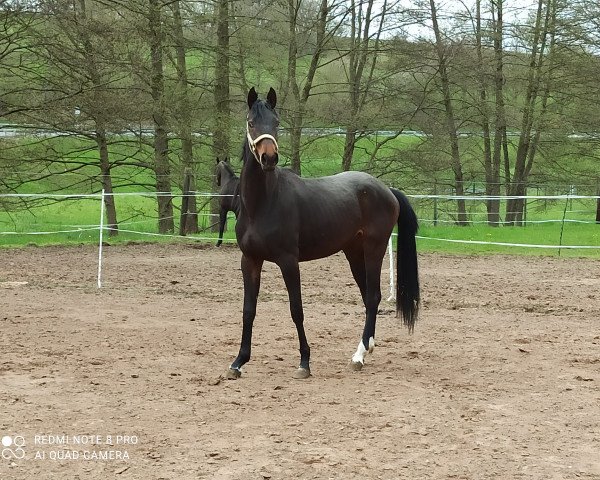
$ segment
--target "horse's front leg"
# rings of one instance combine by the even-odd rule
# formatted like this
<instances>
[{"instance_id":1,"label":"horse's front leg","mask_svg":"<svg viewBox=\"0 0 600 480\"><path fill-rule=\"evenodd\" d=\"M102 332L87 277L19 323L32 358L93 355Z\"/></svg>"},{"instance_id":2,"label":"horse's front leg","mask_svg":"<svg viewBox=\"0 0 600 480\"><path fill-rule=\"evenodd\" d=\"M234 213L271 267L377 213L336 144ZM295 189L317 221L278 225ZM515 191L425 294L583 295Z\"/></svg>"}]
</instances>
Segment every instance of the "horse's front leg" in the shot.
<instances>
[{"instance_id":1,"label":"horse's front leg","mask_svg":"<svg viewBox=\"0 0 600 480\"><path fill-rule=\"evenodd\" d=\"M244 292L243 315L243 326L241 344L238 356L231 365L227 374L227 379L238 379L241 375L241 367L250 360L251 352L252 327L256 313L257 300L260 287L261 270L264 260L252 258L242 255L241 266L243 276Z\"/></svg>"},{"instance_id":2,"label":"horse's front leg","mask_svg":"<svg viewBox=\"0 0 600 480\"><path fill-rule=\"evenodd\" d=\"M300 365L293 377L297 379L304 379L310 377L310 348L308 344L304 328L304 316L302 303L300 274L298 261L296 257L288 256L277 262L281 270L288 291L291 315L296 327L298 333L300 349Z\"/></svg>"}]
</instances>

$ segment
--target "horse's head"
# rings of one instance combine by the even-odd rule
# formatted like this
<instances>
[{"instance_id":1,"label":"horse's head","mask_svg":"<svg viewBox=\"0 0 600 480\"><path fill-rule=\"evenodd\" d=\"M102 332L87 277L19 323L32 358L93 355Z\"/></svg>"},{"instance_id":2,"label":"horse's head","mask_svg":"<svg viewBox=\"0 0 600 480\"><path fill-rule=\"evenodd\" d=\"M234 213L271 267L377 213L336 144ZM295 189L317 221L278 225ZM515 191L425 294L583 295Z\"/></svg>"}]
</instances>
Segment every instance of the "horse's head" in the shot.
<instances>
[{"instance_id":1,"label":"horse's head","mask_svg":"<svg viewBox=\"0 0 600 480\"><path fill-rule=\"evenodd\" d=\"M258 100L258 96L253 86L248 94L248 104L249 110L247 118L247 138L249 147L255 158L261 166L264 171L270 171L274 169L278 162L277 130L279 125L279 118L275 110L277 99L275 90L271 88L268 93L266 100Z\"/></svg>"},{"instance_id":2,"label":"horse's head","mask_svg":"<svg viewBox=\"0 0 600 480\"><path fill-rule=\"evenodd\" d=\"M225 182L227 182L228 178L235 175L229 162L229 158L225 157L222 161L217 156L216 161L216 184L220 187L223 181L223 177L225 174Z\"/></svg>"}]
</instances>

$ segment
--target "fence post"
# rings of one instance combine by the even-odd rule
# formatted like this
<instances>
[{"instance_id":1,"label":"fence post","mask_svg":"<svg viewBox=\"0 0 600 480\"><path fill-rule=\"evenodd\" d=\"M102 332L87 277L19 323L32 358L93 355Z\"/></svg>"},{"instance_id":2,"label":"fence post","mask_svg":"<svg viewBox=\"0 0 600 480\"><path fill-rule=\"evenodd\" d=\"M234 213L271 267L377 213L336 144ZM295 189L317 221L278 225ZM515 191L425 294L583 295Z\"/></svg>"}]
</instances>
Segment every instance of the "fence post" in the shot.
<instances>
[{"instance_id":1,"label":"fence post","mask_svg":"<svg viewBox=\"0 0 600 480\"><path fill-rule=\"evenodd\" d=\"M595 220L597 224L600 224L600 183L598 183L597 190L597 197L596 202L597 200L596 213L596 218Z\"/></svg>"},{"instance_id":2,"label":"fence post","mask_svg":"<svg viewBox=\"0 0 600 480\"><path fill-rule=\"evenodd\" d=\"M188 221L190 198L190 193L191 173L189 169L190 168L186 168L184 174L184 179L182 191L182 201L180 219L179 233L181 236L185 236L187 232L188 226Z\"/></svg>"},{"instance_id":3,"label":"fence post","mask_svg":"<svg viewBox=\"0 0 600 480\"><path fill-rule=\"evenodd\" d=\"M102 283L101 285L102 262L103 241L104 221L105 190L102 188L101 197L101 201L99 235L99 251L98 264L97 283L97 287L101 289Z\"/></svg>"},{"instance_id":4,"label":"fence post","mask_svg":"<svg viewBox=\"0 0 600 480\"><path fill-rule=\"evenodd\" d=\"M437 185L437 179L434 183L434 194L433 215L433 225L437 227L438 219L438 212Z\"/></svg>"},{"instance_id":5,"label":"fence post","mask_svg":"<svg viewBox=\"0 0 600 480\"><path fill-rule=\"evenodd\" d=\"M561 225L559 241L558 255L560 258L561 254L561 250L563 242L563 237L565 222L566 217L568 208L569 206L570 194L568 194L566 198L563 214Z\"/></svg>"},{"instance_id":6,"label":"fence post","mask_svg":"<svg viewBox=\"0 0 600 480\"><path fill-rule=\"evenodd\" d=\"M393 232L390 236L388 243L389 262L390 280L390 295L387 301L391 301L395 299L394 282L394 274L395 268L394 270L393 247Z\"/></svg>"}]
</instances>

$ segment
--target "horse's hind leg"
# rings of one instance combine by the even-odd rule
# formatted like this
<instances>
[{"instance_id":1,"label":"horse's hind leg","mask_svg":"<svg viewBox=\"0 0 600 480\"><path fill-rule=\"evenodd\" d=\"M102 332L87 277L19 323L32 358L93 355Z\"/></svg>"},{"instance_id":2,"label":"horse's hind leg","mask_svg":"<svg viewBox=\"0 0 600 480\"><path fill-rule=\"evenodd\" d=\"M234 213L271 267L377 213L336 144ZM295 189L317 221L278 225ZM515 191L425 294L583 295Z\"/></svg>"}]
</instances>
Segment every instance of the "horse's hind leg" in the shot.
<instances>
[{"instance_id":1,"label":"horse's hind leg","mask_svg":"<svg viewBox=\"0 0 600 480\"><path fill-rule=\"evenodd\" d=\"M358 280L366 310L366 319L362 337L356 351L352 357L351 365L353 369L360 370L364 364L364 358L367 352L371 353L374 349L375 343L376 316L381 298L380 278L383 258L385 254L386 242L381 247L381 242L370 242L366 241L363 248L362 270L357 257L355 266L351 261L351 268L356 279L355 271L359 272L364 270L364 286L362 287Z\"/></svg>"},{"instance_id":2,"label":"horse's hind leg","mask_svg":"<svg viewBox=\"0 0 600 480\"><path fill-rule=\"evenodd\" d=\"M349 263L351 271L360 291L366 309L367 307L368 298L367 295L367 276L364 251L362 241L357 241L344 250L345 255ZM351 366L354 370L360 370L364 364L364 357L367 352L372 352L374 345L374 323L372 328L367 329L367 324L366 326L356 352L352 357Z\"/></svg>"},{"instance_id":3,"label":"horse's hind leg","mask_svg":"<svg viewBox=\"0 0 600 480\"><path fill-rule=\"evenodd\" d=\"M227 220L227 210L223 209L220 211L219 218L219 233L218 240L216 246L218 247L222 244L223 236L224 231Z\"/></svg>"},{"instance_id":4,"label":"horse's hind leg","mask_svg":"<svg viewBox=\"0 0 600 480\"><path fill-rule=\"evenodd\" d=\"M256 313L257 300L259 292L260 286L261 271L263 263L263 259L254 259L242 254L241 267L243 276L244 290L243 317L243 325L241 345L238 356L231 365L227 374L227 379L238 379L241 375L241 366L249 361L251 354L251 344L253 323Z\"/></svg>"},{"instance_id":5,"label":"horse's hind leg","mask_svg":"<svg viewBox=\"0 0 600 480\"><path fill-rule=\"evenodd\" d=\"M344 253L349 263L353 277L359 288L363 302L366 307L366 276L364 254L362 244L357 243L345 249Z\"/></svg>"}]
</instances>

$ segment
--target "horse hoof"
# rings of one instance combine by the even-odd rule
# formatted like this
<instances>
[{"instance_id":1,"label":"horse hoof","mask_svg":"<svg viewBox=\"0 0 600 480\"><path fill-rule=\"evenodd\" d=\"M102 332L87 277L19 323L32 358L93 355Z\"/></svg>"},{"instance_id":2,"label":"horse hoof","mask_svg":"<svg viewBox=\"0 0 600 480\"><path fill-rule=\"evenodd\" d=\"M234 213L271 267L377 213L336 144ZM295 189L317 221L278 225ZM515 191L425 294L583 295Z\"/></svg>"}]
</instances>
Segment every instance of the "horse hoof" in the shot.
<instances>
[{"instance_id":1,"label":"horse hoof","mask_svg":"<svg viewBox=\"0 0 600 480\"><path fill-rule=\"evenodd\" d=\"M294 379L305 379L310 377L311 375L310 370L306 368L299 367L294 373L293 376Z\"/></svg>"},{"instance_id":2,"label":"horse hoof","mask_svg":"<svg viewBox=\"0 0 600 480\"><path fill-rule=\"evenodd\" d=\"M361 371L364 365L362 362L358 361L351 361L350 364L350 368L354 371Z\"/></svg>"},{"instance_id":3,"label":"horse hoof","mask_svg":"<svg viewBox=\"0 0 600 480\"><path fill-rule=\"evenodd\" d=\"M240 378L241 376L241 372L239 369L233 368L229 368L226 375L226 379L229 380L236 380Z\"/></svg>"}]
</instances>

